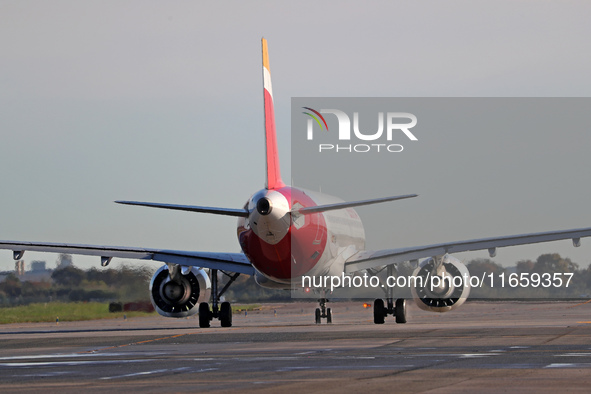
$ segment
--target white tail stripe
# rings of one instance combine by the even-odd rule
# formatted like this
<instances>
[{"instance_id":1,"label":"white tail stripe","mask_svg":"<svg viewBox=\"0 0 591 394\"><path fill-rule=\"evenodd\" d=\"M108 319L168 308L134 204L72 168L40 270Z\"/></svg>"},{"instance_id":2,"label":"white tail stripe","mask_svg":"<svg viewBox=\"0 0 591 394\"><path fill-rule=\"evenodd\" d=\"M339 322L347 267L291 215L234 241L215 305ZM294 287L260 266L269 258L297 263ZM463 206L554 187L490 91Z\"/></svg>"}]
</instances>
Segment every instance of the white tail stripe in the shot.
<instances>
[{"instance_id":1,"label":"white tail stripe","mask_svg":"<svg viewBox=\"0 0 591 394\"><path fill-rule=\"evenodd\" d=\"M272 86L270 73L268 69L265 67L263 67L263 68L264 88L268 91L271 96L272 99L273 97Z\"/></svg>"}]
</instances>

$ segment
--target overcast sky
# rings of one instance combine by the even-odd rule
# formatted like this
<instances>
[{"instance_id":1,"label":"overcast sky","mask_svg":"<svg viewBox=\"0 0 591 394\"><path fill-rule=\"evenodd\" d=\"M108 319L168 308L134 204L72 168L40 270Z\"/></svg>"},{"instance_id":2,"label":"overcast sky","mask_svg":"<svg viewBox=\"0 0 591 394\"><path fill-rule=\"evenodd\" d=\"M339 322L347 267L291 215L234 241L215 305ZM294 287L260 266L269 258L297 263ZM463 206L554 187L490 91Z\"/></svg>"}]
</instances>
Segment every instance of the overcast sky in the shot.
<instances>
[{"instance_id":1,"label":"overcast sky","mask_svg":"<svg viewBox=\"0 0 591 394\"><path fill-rule=\"evenodd\" d=\"M283 178L290 180L290 98L299 96L500 97L587 97L591 94L590 5L587 1L326 1L270 2L30 1L0 1L0 182L2 186L0 240L61 242L239 252L234 218L115 205L112 200L121 199L240 208L250 195L264 186L263 116L260 37L266 36L269 46ZM493 177L498 187L475 194L475 179L448 173L441 198L480 199L487 208L501 201L502 209L483 209L467 203L457 225L437 206L439 199L432 195L403 204L426 234L414 233L411 241L393 220L393 238L405 241L398 247L516 233L591 226L588 135L543 140L555 144L551 182L538 170L518 181ZM499 251L498 261L506 264L556 250L585 266L591 261L591 242L576 250L564 243ZM524 140L519 145L525 164L540 142ZM43 259L52 267L57 256L27 253L24 260ZM1 252L0 269L13 269L11 252ZM359 199L377 197L362 189L342 197ZM511 204L511 196L539 201L539 205ZM422 192L400 180L400 193ZM97 259L74 257L74 262L86 267ZM419 151L408 160L430 160ZM433 172L441 171L441 163L433 161ZM368 206L359 212L375 215ZM492 221L495 227L483 229L483 224ZM559 187L562 193L544 193Z\"/></svg>"}]
</instances>

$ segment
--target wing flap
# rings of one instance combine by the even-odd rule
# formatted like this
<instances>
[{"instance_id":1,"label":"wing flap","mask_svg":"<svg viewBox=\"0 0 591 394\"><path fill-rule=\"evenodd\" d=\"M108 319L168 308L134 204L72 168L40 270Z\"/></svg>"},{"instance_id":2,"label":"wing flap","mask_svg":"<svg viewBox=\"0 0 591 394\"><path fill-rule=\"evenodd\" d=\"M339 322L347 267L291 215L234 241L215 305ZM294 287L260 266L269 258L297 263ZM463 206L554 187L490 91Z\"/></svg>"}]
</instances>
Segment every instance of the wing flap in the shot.
<instances>
[{"instance_id":1,"label":"wing flap","mask_svg":"<svg viewBox=\"0 0 591 394\"><path fill-rule=\"evenodd\" d=\"M502 247L522 245L554 241L566 239L573 239L573 243L577 245L580 238L591 236L591 228L576 229L545 232L486 238L463 241L404 248L396 249L389 249L377 251L363 251L354 255L345 262L345 272L353 272L370 268L396 263L452 253L492 249Z\"/></svg>"}]
</instances>

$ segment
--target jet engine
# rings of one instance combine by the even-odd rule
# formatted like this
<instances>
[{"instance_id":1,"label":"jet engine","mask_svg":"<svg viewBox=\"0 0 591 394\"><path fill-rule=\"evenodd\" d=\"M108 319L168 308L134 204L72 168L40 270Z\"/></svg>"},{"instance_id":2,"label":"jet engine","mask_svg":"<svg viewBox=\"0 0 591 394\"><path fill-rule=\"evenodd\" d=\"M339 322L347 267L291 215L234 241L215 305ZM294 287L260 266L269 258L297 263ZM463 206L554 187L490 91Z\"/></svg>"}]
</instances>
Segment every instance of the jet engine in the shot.
<instances>
[{"instance_id":1,"label":"jet engine","mask_svg":"<svg viewBox=\"0 0 591 394\"><path fill-rule=\"evenodd\" d=\"M209 302L211 291L211 282L207 273L201 268L180 266L171 264L172 276L168 264L161 267L154 275L151 281L149 290L152 304L157 312L163 316L180 318L190 316L198 313L199 302Z\"/></svg>"},{"instance_id":2,"label":"jet engine","mask_svg":"<svg viewBox=\"0 0 591 394\"><path fill-rule=\"evenodd\" d=\"M427 259L421 262L413 273L413 277L417 277L415 286L411 288L412 295L418 307L426 311L439 312L447 312L458 307L463 304L468 297L470 291L468 268L457 259L447 254L445 255Z\"/></svg>"}]
</instances>

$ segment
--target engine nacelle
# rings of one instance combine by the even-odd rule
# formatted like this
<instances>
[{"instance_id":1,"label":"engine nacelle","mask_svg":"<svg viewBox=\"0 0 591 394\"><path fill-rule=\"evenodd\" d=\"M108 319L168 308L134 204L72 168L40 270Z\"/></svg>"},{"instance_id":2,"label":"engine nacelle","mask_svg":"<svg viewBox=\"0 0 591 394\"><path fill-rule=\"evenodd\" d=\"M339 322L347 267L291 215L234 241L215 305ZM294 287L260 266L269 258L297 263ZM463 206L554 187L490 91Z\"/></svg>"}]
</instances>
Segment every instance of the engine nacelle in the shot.
<instances>
[{"instance_id":1,"label":"engine nacelle","mask_svg":"<svg viewBox=\"0 0 591 394\"><path fill-rule=\"evenodd\" d=\"M417 286L411 288L412 295L418 307L426 311L439 312L447 312L458 307L463 304L470 294L469 275L468 268L457 259L449 255L446 255L441 258L441 264L438 264L435 258L430 258L422 261L413 273L413 276L422 278L422 287L420 279L416 281Z\"/></svg>"},{"instance_id":2,"label":"engine nacelle","mask_svg":"<svg viewBox=\"0 0 591 394\"><path fill-rule=\"evenodd\" d=\"M198 311L199 302L209 302L211 291L211 282L207 273L202 269L194 267L182 267L182 272L179 273L177 281L171 281L168 266L164 265L154 275L151 281L149 290L152 304L157 312L163 316L180 318L195 315Z\"/></svg>"}]
</instances>

